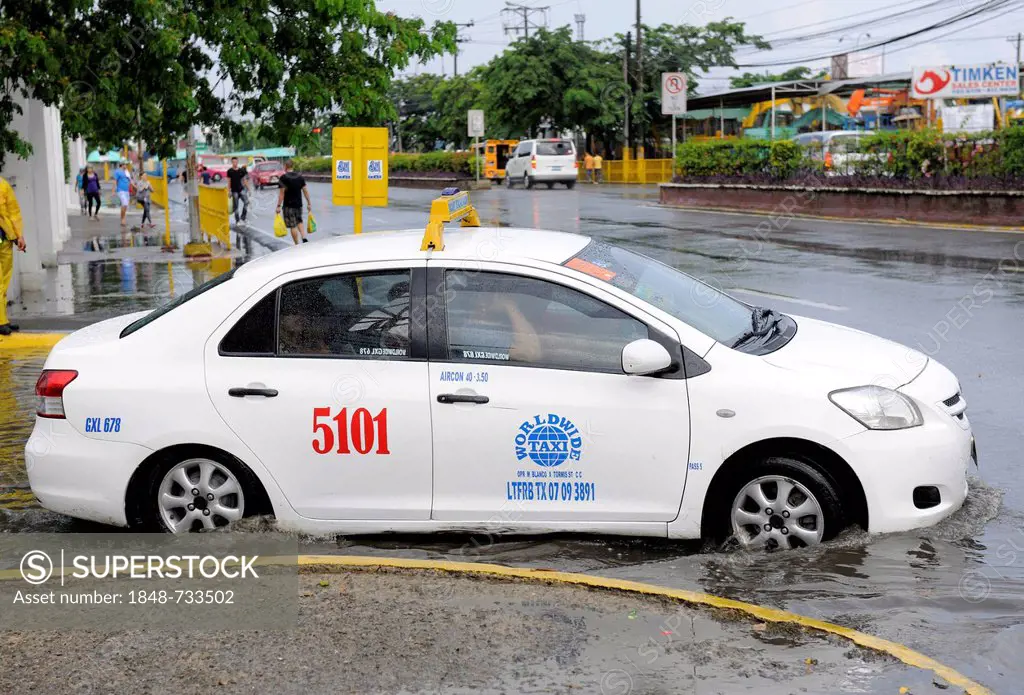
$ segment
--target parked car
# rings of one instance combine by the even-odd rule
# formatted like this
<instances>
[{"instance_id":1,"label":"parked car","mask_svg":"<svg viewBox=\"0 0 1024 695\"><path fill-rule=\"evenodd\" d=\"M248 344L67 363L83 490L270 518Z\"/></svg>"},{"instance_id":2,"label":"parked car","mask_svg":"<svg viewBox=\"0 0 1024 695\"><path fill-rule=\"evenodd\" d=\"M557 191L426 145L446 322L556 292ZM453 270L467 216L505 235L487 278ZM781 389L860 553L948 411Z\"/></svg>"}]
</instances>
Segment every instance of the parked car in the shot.
<instances>
[{"instance_id":1,"label":"parked car","mask_svg":"<svg viewBox=\"0 0 1024 695\"><path fill-rule=\"evenodd\" d=\"M864 131L827 131L823 132L803 133L791 139L806 149L814 161L821 162L826 176L846 176L859 173L865 168L863 163L872 162L877 163L878 173L882 173L882 168L886 160L886 154L863 153L859 151L861 139L870 134Z\"/></svg>"},{"instance_id":2,"label":"parked car","mask_svg":"<svg viewBox=\"0 0 1024 695\"><path fill-rule=\"evenodd\" d=\"M578 178L578 163L574 144L571 140L557 139L522 140L509 158L505 167L505 185L510 188L516 183L522 183L527 189L531 188L537 183L545 183L549 189L554 187L555 183L563 183L572 190Z\"/></svg>"},{"instance_id":3,"label":"parked car","mask_svg":"<svg viewBox=\"0 0 1024 695\"><path fill-rule=\"evenodd\" d=\"M256 163L250 170L250 178L254 186L260 189L269 186L273 187L277 186L279 179L285 172L284 165L280 162L271 160Z\"/></svg>"},{"instance_id":4,"label":"parked car","mask_svg":"<svg viewBox=\"0 0 1024 695\"><path fill-rule=\"evenodd\" d=\"M37 385L37 419L24 456L32 491L45 509L109 524L175 532L221 528L252 514L274 514L281 528L305 533L470 532L544 533L577 532L684 538L733 536L743 547L789 549L819 544L854 523L874 534L928 527L958 510L967 495L967 470L977 451L957 377L933 358L861 331L745 304L665 264L600 240L561 232L503 228L460 228L432 241L429 230L347 235L272 254L222 275L155 310L102 321L66 336L49 354ZM453 195L443 199L451 212L466 210L469 198Z\"/></svg>"}]
</instances>

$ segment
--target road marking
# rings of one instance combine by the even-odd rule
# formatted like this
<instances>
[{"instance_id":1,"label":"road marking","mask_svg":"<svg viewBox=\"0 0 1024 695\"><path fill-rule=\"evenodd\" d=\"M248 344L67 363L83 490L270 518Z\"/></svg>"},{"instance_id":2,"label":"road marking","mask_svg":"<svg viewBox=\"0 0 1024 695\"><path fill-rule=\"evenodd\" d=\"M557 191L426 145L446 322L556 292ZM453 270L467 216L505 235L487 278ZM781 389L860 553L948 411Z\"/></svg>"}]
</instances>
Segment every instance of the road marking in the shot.
<instances>
[{"instance_id":1,"label":"road marking","mask_svg":"<svg viewBox=\"0 0 1024 695\"><path fill-rule=\"evenodd\" d=\"M767 292L741 288L731 288L725 291L729 293L735 293L746 294L768 298L795 304L834 311L848 311L847 307L840 306L819 302L791 297Z\"/></svg>"}]
</instances>

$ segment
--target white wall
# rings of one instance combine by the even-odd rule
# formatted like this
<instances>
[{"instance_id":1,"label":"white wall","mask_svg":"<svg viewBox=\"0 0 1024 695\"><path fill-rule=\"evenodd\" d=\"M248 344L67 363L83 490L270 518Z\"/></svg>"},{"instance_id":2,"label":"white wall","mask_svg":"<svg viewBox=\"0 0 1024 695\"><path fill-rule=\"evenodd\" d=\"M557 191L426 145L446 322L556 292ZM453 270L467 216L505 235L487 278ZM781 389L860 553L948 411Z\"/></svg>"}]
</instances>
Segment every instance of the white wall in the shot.
<instances>
[{"instance_id":1,"label":"white wall","mask_svg":"<svg viewBox=\"0 0 1024 695\"><path fill-rule=\"evenodd\" d=\"M7 299L17 299L21 293L28 295L43 293L48 268L56 268L57 254L70 237L68 222L68 194L63 162L59 111L34 100L19 101L24 113L15 116L11 127L32 145L33 152L26 161L11 153L7 153L2 175L12 183L22 211L27 248L27 253L16 253L14 281Z\"/></svg>"}]
</instances>

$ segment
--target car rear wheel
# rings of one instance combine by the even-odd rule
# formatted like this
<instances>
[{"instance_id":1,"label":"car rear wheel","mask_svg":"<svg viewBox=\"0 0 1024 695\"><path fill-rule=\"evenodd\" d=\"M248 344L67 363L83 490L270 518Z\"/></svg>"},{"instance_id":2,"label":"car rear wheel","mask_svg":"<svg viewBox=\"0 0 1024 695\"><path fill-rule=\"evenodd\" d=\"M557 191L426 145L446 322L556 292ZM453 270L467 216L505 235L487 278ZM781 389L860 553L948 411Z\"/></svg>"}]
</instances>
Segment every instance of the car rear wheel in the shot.
<instances>
[{"instance_id":1,"label":"car rear wheel","mask_svg":"<svg viewBox=\"0 0 1024 695\"><path fill-rule=\"evenodd\" d=\"M566 184L567 189L571 190L575 187L576 181L567 181Z\"/></svg>"},{"instance_id":2,"label":"car rear wheel","mask_svg":"<svg viewBox=\"0 0 1024 695\"><path fill-rule=\"evenodd\" d=\"M745 475L732 477L737 482L731 485L720 506L721 528L745 548L761 550L792 549L816 545L833 537L845 526L842 505L833 483L817 469L804 461L782 457L769 457L746 469Z\"/></svg>"},{"instance_id":3,"label":"car rear wheel","mask_svg":"<svg viewBox=\"0 0 1024 695\"><path fill-rule=\"evenodd\" d=\"M252 503L256 498L250 472L220 460L198 456L177 461L169 460L155 467L148 486L149 496L145 521L149 527L173 533L184 533L222 528L240 520L246 515L246 501Z\"/></svg>"},{"instance_id":4,"label":"car rear wheel","mask_svg":"<svg viewBox=\"0 0 1024 695\"><path fill-rule=\"evenodd\" d=\"M524 173L523 178L523 184L526 189L532 189L534 184L528 173Z\"/></svg>"},{"instance_id":5,"label":"car rear wheel","mask_svg":"<svg viewBox=\"0 0 1024 695\"><path fill-rule=\"evenodd\" d=\"M553 189L554 187L554 182L547 182L546 185L549 190Z\"/></svg>"}]
</instances>

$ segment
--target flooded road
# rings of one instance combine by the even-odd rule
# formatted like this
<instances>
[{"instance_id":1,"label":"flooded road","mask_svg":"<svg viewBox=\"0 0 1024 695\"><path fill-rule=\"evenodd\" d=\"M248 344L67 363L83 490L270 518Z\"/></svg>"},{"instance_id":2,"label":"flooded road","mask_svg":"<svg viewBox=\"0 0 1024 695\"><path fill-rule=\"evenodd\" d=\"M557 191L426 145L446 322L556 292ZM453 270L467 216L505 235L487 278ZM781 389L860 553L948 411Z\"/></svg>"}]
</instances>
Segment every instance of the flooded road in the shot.
<instances>
[{"instance_id":1,"label":"flooded road","mask_svg":"<svg viewBox=\"0 0 1024 695\"><path fill-rule=\"evenodd\" d=\"M905 643L1004 693L1020 692L1024 669L1019 657L1024 644L1024 512L1021 434L1024 385L1024 235L795 219L781 210L775 217L692 212L655 207L651 190L582 186L576 190L493 190L473 195L485 224L550 228L584 233L631 247L700 277L746 301L793 314L844 324L913 346L948 366L960 379L978 445L980 463L965 508L933 529L883 536L849 533L819 548L771 554L723 553L690 544L594 537L503 538L473 537L303 539L310 551L464 559L581 571L699 590L791 610ZM0 531L100 530L38 509L26 490L21 450L32 423L32 389L44 355L0 356L0 405L12 404L25 416L0 432ZM366 230L422 227L433 192L393 189L390 208L366 210ZM349 233L351 210L330 208L327 185L312 184L316 213L323 233ZM152 282L140 271L131 290L139 296L127 303L133 309L156 305L168 294L155 268ZM106 269L97 286L116 296L125 286L115 270ZM253 234L271 234L272 217L258 213L252 221ZM114 298L92 310L117 312L123 300ZM97 292L86 282L83 297Z\"/></svg>"}]
</instances>

